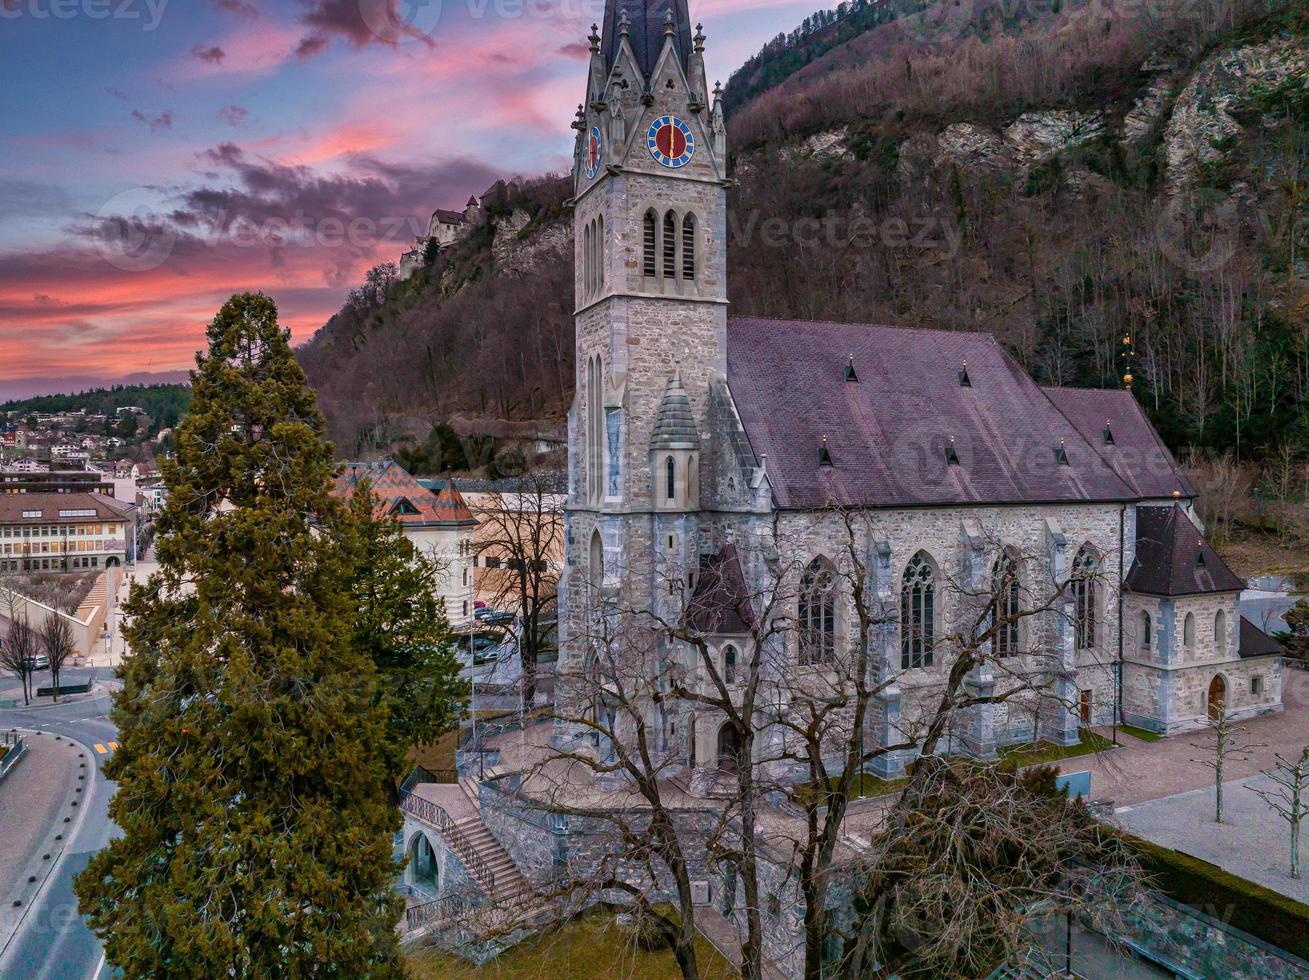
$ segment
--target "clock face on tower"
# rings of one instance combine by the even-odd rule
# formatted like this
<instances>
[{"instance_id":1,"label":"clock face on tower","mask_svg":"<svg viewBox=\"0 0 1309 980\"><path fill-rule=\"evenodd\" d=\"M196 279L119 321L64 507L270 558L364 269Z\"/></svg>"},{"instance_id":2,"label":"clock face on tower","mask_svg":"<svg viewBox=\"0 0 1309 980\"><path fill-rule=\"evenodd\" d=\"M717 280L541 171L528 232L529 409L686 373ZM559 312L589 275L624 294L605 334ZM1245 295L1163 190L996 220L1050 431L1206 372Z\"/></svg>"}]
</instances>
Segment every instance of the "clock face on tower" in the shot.
<instances>
[{"instance_id":1,"label":"clock face on tower","mask_svg":"<svg viewBox=\"0 0 1309 980\"><path fill-rule=\"evenodd\" d=\"M648 131L648 145L652 157L665 168L678 169L688 164L695 154L695 139L690 127L680 119L671 115L658 118L651 125Z\"/></svg>"},{"instance_id":2,"label":"clock face on tower","mask_svg":"<svg viewBox=\"0 0 1309 980\"><path fill-rule=\"evenodd\" d=\"M598 174L603 163L604 151L603 138L599 127L593 127L588 136L584 152L584 167L587 178L593 180Z\"/></svg>"}]
</instances>

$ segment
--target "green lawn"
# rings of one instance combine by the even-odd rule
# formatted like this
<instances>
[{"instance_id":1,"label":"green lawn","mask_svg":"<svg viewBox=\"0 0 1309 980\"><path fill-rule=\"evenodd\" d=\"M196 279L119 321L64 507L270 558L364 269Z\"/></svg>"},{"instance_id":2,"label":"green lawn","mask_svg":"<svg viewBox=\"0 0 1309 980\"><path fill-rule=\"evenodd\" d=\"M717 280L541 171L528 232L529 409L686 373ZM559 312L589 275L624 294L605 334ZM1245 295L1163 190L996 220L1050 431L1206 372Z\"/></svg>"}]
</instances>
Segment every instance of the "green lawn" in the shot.
<instances>
[{"instance_id":1,"label":"green lawn","mask_svg":"<svg viewBox=\"0 0 1309 980\"><path fill-rule=\"evenodd\" d=\"M1079 745L1064 747L1045 742L1017 744L1000 749L999 755L1001 759L1021 767L1053 763L1069 758L1087 755L1113 748L1112 741L1088 730L1081 730ZM872 798L899 792L907 785L908 778L886 780L866 773L860 775L852 784L851 799ZM797 797L807 790L812 784L797 787ZM832 785L837 783L833 778Z\"/></svg>"},{"instance_id":2,"label":"green lawn","mask_svg":"<svg viewBox=\"0 0 1309 980\"><path fill-rule=\"evenodd\" d=\"M1087 755L1111 749L1113 745L1111 741L1093 732L1083 729L1080 733L1079 744L1072 746L1059 746L1047 742L1027 743L1006 747L1000 750L1000 755L1003 760L1012 762L1021 767L1050 764L1069 758Z\"/></svg>"},{"instance_id":3,"label":"green lawn","mask_svg":"<svg viewBox=\"0 0 1309 980\"><path fill-rule=\"evenodd\" d=\"M1147 742L1156 742L1162 740L1164 736L1148 730L1134 726L1124 724L1119 726L1119 731L1124 732L1136 739Z\"/></svg>"},{"instance_id":4,"label":"green lawn","mask_svg":"<svg viewBox=\"0 0 1309 980\"><path fill-rule=\"evenodd\" d=\"M407 963L412 980L594 980L675 980L682 975L670 950L648 953L637 948L630 935L616 926L612 914L598 911L560 929L528 940L487 964L475 966L455 956L432 950L416 952L408 957ZM702 937L697 940L697 953L700 976L706 980L736 980L740 973Z\"/></svg>"}]
</instances>

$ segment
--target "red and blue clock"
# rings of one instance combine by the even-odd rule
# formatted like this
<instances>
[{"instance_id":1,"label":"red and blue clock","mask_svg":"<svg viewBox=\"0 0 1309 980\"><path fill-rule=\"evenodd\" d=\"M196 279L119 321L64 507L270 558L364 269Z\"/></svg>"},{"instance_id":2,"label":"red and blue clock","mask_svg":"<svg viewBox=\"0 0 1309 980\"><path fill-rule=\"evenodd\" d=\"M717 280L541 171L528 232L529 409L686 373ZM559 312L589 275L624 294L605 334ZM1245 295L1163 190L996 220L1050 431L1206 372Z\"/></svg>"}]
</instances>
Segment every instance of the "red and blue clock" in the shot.
<instances>
[{"instance_id":1,"label":"red and blue clock","mask_svg":"<svg viewBox=\"0 0 1309 980\"><path fill-rule=\"evenodd\" d=\"M602 134L598 127L593 127L588 136L584 153L584 168L587 178L592 180L596 178L602 166L604 155L604 147Z\"/></svg>"},{"instance_id":2,"label":"red and blue clock","mask_svg":"<svg viewBox=\"0 0 1309 980\"><path fill-rule=\"evenodd\" d=\"M688 124L675 116L669 115L656 119L648 129L648 144L651 155L662 166L673 169L678 169L687 165L693 157L696 149L695 138Z\"/></svg>"}]
</instances>

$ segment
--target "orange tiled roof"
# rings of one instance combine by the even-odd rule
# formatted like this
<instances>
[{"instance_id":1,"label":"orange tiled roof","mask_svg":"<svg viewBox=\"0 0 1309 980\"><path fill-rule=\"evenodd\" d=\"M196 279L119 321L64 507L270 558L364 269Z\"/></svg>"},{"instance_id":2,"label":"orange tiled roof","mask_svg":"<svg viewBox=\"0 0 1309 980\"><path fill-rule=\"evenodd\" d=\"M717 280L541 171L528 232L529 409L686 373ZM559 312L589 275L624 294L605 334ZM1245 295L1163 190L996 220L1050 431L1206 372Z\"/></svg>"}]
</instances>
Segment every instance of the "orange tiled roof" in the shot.
<instances>
[{"instance_id":1,"label":"orange tiled roof","mask_svg":"<svg viewBox=\"0 0 1309 980\"><path fill-rule=\"evenodd\" d=\"M477 523L453 482L447 483L438 492L430 491L392 459L376 463L349 463L336 481L334 492L340 498L349 499L361 482L367 480L378 502L378 516L391 516L406 526L471 526Z\"/></svg>"}]
</instances>

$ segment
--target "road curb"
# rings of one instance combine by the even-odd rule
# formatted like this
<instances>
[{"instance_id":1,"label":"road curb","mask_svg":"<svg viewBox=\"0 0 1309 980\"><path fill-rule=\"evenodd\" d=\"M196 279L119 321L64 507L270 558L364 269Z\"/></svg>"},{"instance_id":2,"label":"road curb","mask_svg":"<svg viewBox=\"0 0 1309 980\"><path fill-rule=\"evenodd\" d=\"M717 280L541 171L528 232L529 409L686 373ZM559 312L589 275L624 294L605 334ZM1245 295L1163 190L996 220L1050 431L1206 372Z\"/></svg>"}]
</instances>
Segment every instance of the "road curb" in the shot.
<instances>
[{"instance_id":1,"label":"road curb","mask_svg":"<svg viewBox=\"0 0 1309 980\"><path fill-rule=\"evenodd\" d=\"M71 736L37 729L24 730L28 734L36 734L58 738L81 749L87 763L87 778L83 793L74 793L74 797L80 796L77 815L73 819L63 837L51 851L53 857L35 888L26 900L21 914L14 923L13 927L0 946L0 965L4 963L4 958L13 942L20 932L33 907L38 903L50 880L66 856L71 842L80 832L88 809L87 802L92 797L97 780L97 768L94 763L92 747ZM51 842L47 834L47 844Z\"/></svg>"},{"instance_id":2,"label":"road curb","mask_svg":"<svg viewBox=\"0 0 1309 980\"><path fill-rule=\"evenodd\" d=\"M91 691L82 695L74 695L57 702L52 701L27 705L16 705L4 711L25 712L93 702L112 694L114 690L109 687L109 681L95 681Z\"/></svg>"}]
</instances>

